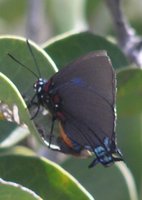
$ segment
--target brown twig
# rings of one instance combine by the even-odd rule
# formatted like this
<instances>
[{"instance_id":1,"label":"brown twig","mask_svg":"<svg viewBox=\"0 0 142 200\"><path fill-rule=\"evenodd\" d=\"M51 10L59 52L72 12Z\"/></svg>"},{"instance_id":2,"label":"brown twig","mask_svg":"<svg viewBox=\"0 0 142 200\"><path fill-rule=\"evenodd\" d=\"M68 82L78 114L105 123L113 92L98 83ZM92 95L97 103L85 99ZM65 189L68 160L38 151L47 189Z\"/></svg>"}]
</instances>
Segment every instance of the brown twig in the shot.
<instances>
[{"instance_id":1,"label":"brown twig","mask_svg":"<svg viewBox=\"0 0 142 200\"><path fill-rule=\"evenodd\" d=\"M29 0L27 6L26 23L26 36L28 39L32 39L34 41L38 43L41 43L47 40L48 36L51 34L50 29L51 31L51 27L48 20L46 19L45 12L45 0L40 1L38 0Z\"/></svg>"},{"instance_id":2,"label":"brown twig","mask_svg":"<svg viewBox=\"0 0 142 200\"><path fill-rule=\"evenodd\" d=\"M124 14L122 10L121 0L105 0L112 16L112 17L117 34L118 42L122 50L129 59L137 65L137 66L142 67L142 40L137 34L136 36L135 30L131 27Z\"/></svg>"}]
</instances>

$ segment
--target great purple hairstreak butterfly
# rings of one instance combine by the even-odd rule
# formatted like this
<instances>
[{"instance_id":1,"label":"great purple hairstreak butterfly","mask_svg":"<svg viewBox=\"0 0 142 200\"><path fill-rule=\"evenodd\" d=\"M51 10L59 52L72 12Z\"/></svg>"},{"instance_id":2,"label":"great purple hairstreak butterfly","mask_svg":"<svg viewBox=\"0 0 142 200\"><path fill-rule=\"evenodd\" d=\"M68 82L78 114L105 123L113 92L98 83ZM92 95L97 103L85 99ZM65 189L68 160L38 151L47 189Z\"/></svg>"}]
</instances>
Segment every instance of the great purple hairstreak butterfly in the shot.
<instances>
[{"instance_id":1,"label":"great purple hairstreak butterfly","mask_svg":"<svg viewBox=\"0 0 142 200\"><path fill-rule=\"evenodd\" d=\"M115 98L116 94L116 85L115 74L110 59L105 51L95 51L81 57L56 73L48 80L41 78L40 73L38 77L33 71L32 73L39 79L35 82L34 87L35 93L29 105L29 109L36 105L37 111L33 118L37 115L41 107L43 107L51 113L52 117L52 124L48 144L49 148L62 152L66 154L70 154L81 157L88 157L93 154L97 155L88 168L94 167L98 162L105 166L109 166L116 161L122 161L122 155L120 151L117 147L116 135L115 131L116 119ZM57 140L58 148L52 148L52 137L54 130L54 124L55 120L58 120L60 125L60 134ZM27 39L27 44L37 68L37 64L31 46ZM13 56L9 54L10 57L23 66L27 68Z\"/></svg>"}]
</instances>

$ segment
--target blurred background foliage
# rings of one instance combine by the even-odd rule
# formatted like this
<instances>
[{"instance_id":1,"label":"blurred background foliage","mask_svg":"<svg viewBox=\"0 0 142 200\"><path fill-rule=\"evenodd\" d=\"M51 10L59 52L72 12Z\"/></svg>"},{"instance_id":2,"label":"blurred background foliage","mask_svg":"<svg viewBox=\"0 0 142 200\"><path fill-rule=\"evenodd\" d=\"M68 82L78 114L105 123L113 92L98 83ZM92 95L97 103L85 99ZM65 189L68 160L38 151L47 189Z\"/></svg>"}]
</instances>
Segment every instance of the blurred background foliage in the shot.
<instances>
[{"instance_id":1,"label":"blurred background foliage","mask_svg":"<svg viewBox=\"0 0 142 200\"><path fill-rule=\"evenodd\" d=\"M117 127L118 143L124 155L124 159L129 169L127 173L124 172L123 177L119 166L114 166L107 169L97 165L94 169L88 170L87 166L91 159L83 160L70 157L67 158L60 154L48 150L39 143L29 136L23 141L21 136L19 139L21 146L27 146L35 151L40 155L44 155L54 161L59 163L69 172L92 194L95 199L124 200L137 200L137 195L132 194L136 187L139 200L142 198L142 129L142 108L141 103L142 81L142 70L136 69L125 60L125 56L118 53L118 49L113 49L112 45L103 40L109 37L116 45L116 35L108 8L103 0L40 0L0 0L0 35L17 35L29 38L44 47L45 51L51 56L56 65L61 67L59 63L66 64L71 58L67 57L72 54L73 48L68 50L68 54L66 54L66 48L71 44L70 49L73 43L83 36L66 38L54 40L53 37L70 31L72 32L85 30L89 30L99 35L92 40L99 41L101 48L106 47L113 53L112 57L116 62L121 63L124 70L120 71L115 67L117 74L118 89L117 100L118 114ZM22 86L26 92L26 82L31 88L34 80L30 78L27 72L17 71L17 77L12 77L13 69L11 71L3 69L3 62L8 66L13 66L12 62L2 60L1 53L6 51L5 48L12 51L11 47L15 48L14 55L24 59L27 65L33 65L33 61L30 61L30 57L24 48L25 44L22 40L18 43L14 41L7 41L6 47L1 41L0 54L0 71L4 72L16 85L22 93ZM135 29L138 34L142 35L142 14L141 10L142 4L141 0L125 0L123 3L123 10L130 23ZM55 72L55 68L48 58L45 58L41 50L35 49L39 59L40 66L47 65L52 67L46 70L41 67L41 71L49 77ZM18 154L31 155L28 150L17 148L5 148L0 150L1 155L9 154L9 152ZM3 131L8 125L0 121L0 141L5 137ZM92 48L91 43L90 35L88 35L78 42L81 48L86 48L80 43L86 38L89 43L88 50ZM7 157L0 157L4 164L1 167L1 171L8 170ZM61 55L66 55L65 59L60 61L55 50L62 48ZM24 73L27 78L22 82L20 74ZM10 131L15 129L14 123L10 124ZM23 120L29 120L28 115L24 114ZM30 131L36 128L29 123ZM11 179L6 175L2 176L7 180ZM57 199L63 199L59 192ZM129 178L132 172L133 182ZM38 193L45 199L45 194L42 196L39 190ZM25 136L30 135L27 130ZM22 184L21 180L16 177L17 180ZM23 168L25 176L27 171ZM76 199L82 199L77 197L70 197ZM132 184L129 186L128 179ZM115 59L115 54L119 55ZM11 146L15 143L11 141ZM78 56L76 49L75 55ZM34 187L30 188L37 191ZM23 108L26 106L22 103ZM38 169L42 170L43 166ZM49 178L55 179L54 176ZM50 198L53 199L52 193ZM18 102L19 95L16 100ZM18 159L17 165L20 163ZM104 37L101 40L100 36ZM20 173L19 171L18 178Z\"/></svg>"},{"instance_id":2,"label":"blurred background foliage","mask_svg":"<svg viewBox=\"0 0 142 200\"><path fill-rule=\"evenodd\" d=\"M35 0L29 0L31 1L23 0L19 1L15 0L0 0L0 34L17 34L23 36L27 36L27 34L31 31L31 39L35 34L38 36L35 39L36 42L44 42L48 39L56 35L75 29L79 30L82 28L88 28L98 34L103 35L115 34L110 14L103 0L77 0L79 1L73 0L72 1L66 0L59 0L61 1L53 0L45 0L41 1ZM129 20L129 21L140 35L142 32L142 24L141 19L142 15L141 10L141 4L142 4L140 0L126 0L122 2L124 11ZM34 28L38 27L37 28L34 34L29 27L29 22L31 23L32 19L28 17L31 16L33 12L33 18ZM34 15L35 11L35 17Z\"/></svg>"}]
</instances>

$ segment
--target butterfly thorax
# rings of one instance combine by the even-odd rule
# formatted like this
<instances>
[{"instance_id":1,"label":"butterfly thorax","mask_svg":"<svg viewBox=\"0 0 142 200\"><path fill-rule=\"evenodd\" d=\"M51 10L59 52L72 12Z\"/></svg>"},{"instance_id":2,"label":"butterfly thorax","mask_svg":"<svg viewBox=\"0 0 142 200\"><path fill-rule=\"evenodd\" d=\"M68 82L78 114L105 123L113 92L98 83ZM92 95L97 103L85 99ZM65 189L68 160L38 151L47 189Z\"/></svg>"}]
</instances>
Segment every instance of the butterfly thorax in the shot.
<instances>
[{"instance_id":1,"label":"butterfly thorax","mask_svg":"<svg viewBox=\"0 0 142 200\"><path fill-rule=\"evenodd\" d=\"M45 79L41 78L39 78L34 85L34 87L33 85L35 91L38 103L44 107L46 107L47 104L49 100L48 90L45 90L45 86L49 85L49 81Z\"/></svg>"},{"instance_id":2,"label":"butterfly thorax","mask_svg":"<svg viewBox=\"0 0 142 200\"><path fill-rule=\"evenodd\" d=\"M34 85L35 92L37 97L37 100L38 104L43 106L44 108L49 110L52 114L56 118L60 119L62 122L64 117L62 111L62 100L59 94L57 89L56 88L54 82L50 79L51 80L42 79L44 78L39 78Z\"/></svg>"}]
</instances>

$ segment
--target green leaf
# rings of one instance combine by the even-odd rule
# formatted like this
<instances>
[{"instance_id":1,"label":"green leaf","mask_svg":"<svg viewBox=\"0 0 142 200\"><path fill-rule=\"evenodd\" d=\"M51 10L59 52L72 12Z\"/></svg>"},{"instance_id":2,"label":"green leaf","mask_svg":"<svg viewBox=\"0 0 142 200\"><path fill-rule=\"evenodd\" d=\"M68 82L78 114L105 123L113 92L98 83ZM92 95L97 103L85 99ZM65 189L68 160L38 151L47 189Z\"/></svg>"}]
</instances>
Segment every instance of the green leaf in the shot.
<instances>
[{"instance_id":1,"label":"green leaf","mask_svg":"<svg viewBox=\"0 0 142 200\"><path fill-rule=\"evenodd\" d=\"M0 177L7 181L11 181L17 183L18 183L30 189L35 192L39 195L44 199L51 199L57 200L64 199L89 200L93 200L93 198L75 179L64 170L60 167L52 162L45 159L37 158L39 157L9 155L10 156L1 156L0 159Z\"/></svg>"},{"instance_id":2,"label":"green leaf","mask_svg":"<svg viewBox=\"0 0 142 200\"><path fill-rule=\"evenodd\" d=\"M114 68L119 68L128 65L128 63L125 57L118 47L114 44L106 39L100 36L87 32L81 32L83 33L65 34L64 34L48 42L43 46L45 50L51 57L54 61L58 67L59 69L68 64L72 61L85 54L91 51L102 50L106 50L111 59Z\"/></svg>"},{"instance_id":3,"label":"green leaf","mask_svg":"<svg viewBox=\"0 0 142 200\"><path fill-rule=\"evenodd\" d=\"M142 142L141 138L142 134L142 125L141 127L142 119L142 114L139 115L127 116L120 117L118 112L117 129L117 134L119 146L123 154L123 155L125 162L131 171L134 177L136 184L137 189L139 194L141 193L142 177L141 162L142 164L142 150L141 152L142 146Z\"/></svg>"},{"instance_id":4,"label":"green leaf","mask_svg":"<svg viewBox=\"0 0 142 200\"><path fill-rule=\"evenodd\" d=\"M117 96L117 108L119 116L128 116L142 113L142 73L142 69L130 68L128 69L119 71L117 75L117 83L118 87Z\"/></svg>"},{"instance_id":5,"label":"green leaf","mask_svg":"<svg viewBox=\"0 0 142 200\"><path fill-rule=\"evenodd\" d=\"M3 106L7 106L7 107L3 112L11 113L11 117L9 113L9 118L3 118L6 120L1 120L0 123L0 128L1 126L0 133L0 147L8 147L16 143L28 135L29 131L26 127L20 127L20 125L26 124L30 126L30 118L27 111L26 106L19 92L15 86L4 74L0 73L0 94L1 106L1 110L5 109L3 107ZM12 122L5 121L9 119L9 120L13 120L13 124ZM16 113L14 113L14 108L16 108ZM31 125L31 130L33 129ZM20 122L19 120L20 117ZM15 122L14 120L15 118ZM17 125L16 123L17 121ZM19 122L19 126L18 125Z\"/></svg>"},{"instance_id":6,"label":"green leaf","mask_svg":"<svg viewBox=\"0 0 142 200\"><path fill-rule=\"evenodd\" d=\"M142 174L141 170L142 154L141 147L142 149L142 140L141 142L142 128L141 124L142 120L142 94L141 96L142 88L142 69L130 68L128 69L122 70L118 72L117 77L118 92L117 93L117 118L118 116L117 124L118 142L119 140L120 147L124 155L124 157L125 161L133 173L137 188L139 193L141 192L141 186Z\"/></svg>"},{"instance_id":7,"label":"green leaf","mask_svg":"<svg viewBox=\"0 0 142 200\"><path fill-rule=\"evenodd\" d=\"M91 194L95 196L96 199L114 200L137 200L137 193L132 175L124 163L118 163L115 165L108 168L104 168L103 166L98 165L92 169L88 169L88 167L87 167L92 160L93 159L82 160L74 158L71 158L66 161L61 165L72 174ZM129 186L128 184L129 181Z\"/></svg>"},{"instance_id":8,"label":"green leaf","mask_svg":"<svg viewBox=\"0 0 142 200\"><path fill-rule=\"evenodd\" d=\"M5 181L1 179L0 180L0 198L4 200L12 200L10 199L17 200L43 200L38 196L32 191L18 184L17 184L10 182Z\"/></svg>"},{"instance_id":9,"label":"green leaf","mask_svg":"<svg viewBox=\"0 0 142 200\"><path fill-rule=\"evenodd\" d=\"M33 89L33 85L37 79L37 77L36 77L25 68L20 65L8 56L8 52L9 53L13 56L20 62L25 65L39 77L41 75L39 75L35 64L34 59L31 54L27 45L26 40L25 38L13 37L12 36L4 37L0 36L0 53L1 57L0 62L0 71L8 77L16 86L22 95L26 95L26 97L30 97L34 94ZM57 69L54 63L48 55L38 46L32 42L30 42L34 55L42 77L47 79L53 75Z\"/></svg>"},{"instance_id":10,"label":"green leaf","mask_svg":"<svg viewBox=\"0 0 142 200\"><path fill-rule=\"evenodd\" d=\"M14 154L19 155L34 156L37 154L35 152L28 148L24 146L20 146L16 145L17 146L13 146L9 148L4 148L2 149L1 147L0 152L0 156L7 155L12 155L10 154L14 155L12 154L16 155Z\"/></svg>"},{"instance_id":11,"label":"green leaf","mask_svg":"<svg viewBox=\"0 0 142 200\"><path fill-rule=\"evenodd\" d=\"M15 104L17 106L20 118L20 125L24 123L28 126L29 130L36 135L39 140L38 134L34 125L30 118L21 94L26 96L29 101L33 97L34 93L33 88L33 84L37 79L40 75L38 72L34 59L31 54L25 39L14 37L0 37L0 53L1 57L0 62L0 71L4 73L7 76L1 75L0 82L1 80L0 89L0 101L8 106L11 110ZM25 132L20 128L16 125L8 122L7 123L3 121L0 124L1 129L0 134L0 138L3 143L1 146L4 147L11 145L17 142L25 136ZM33 52L36 59L37 64L41 73L41 76L43 76L47 78L51 76L57 69L54 63L47 54L33 43L31 43L31 47ZM25 67L23 67L17 63L8 56L8 52L18 60L18 61L27 66L33 72L32 74ZM10 136L14 135L13 140L10 137ZM34 73L38 75L35 78ZM5 141L9 141L6 144Z\"/></svg>"}]
</instances>

